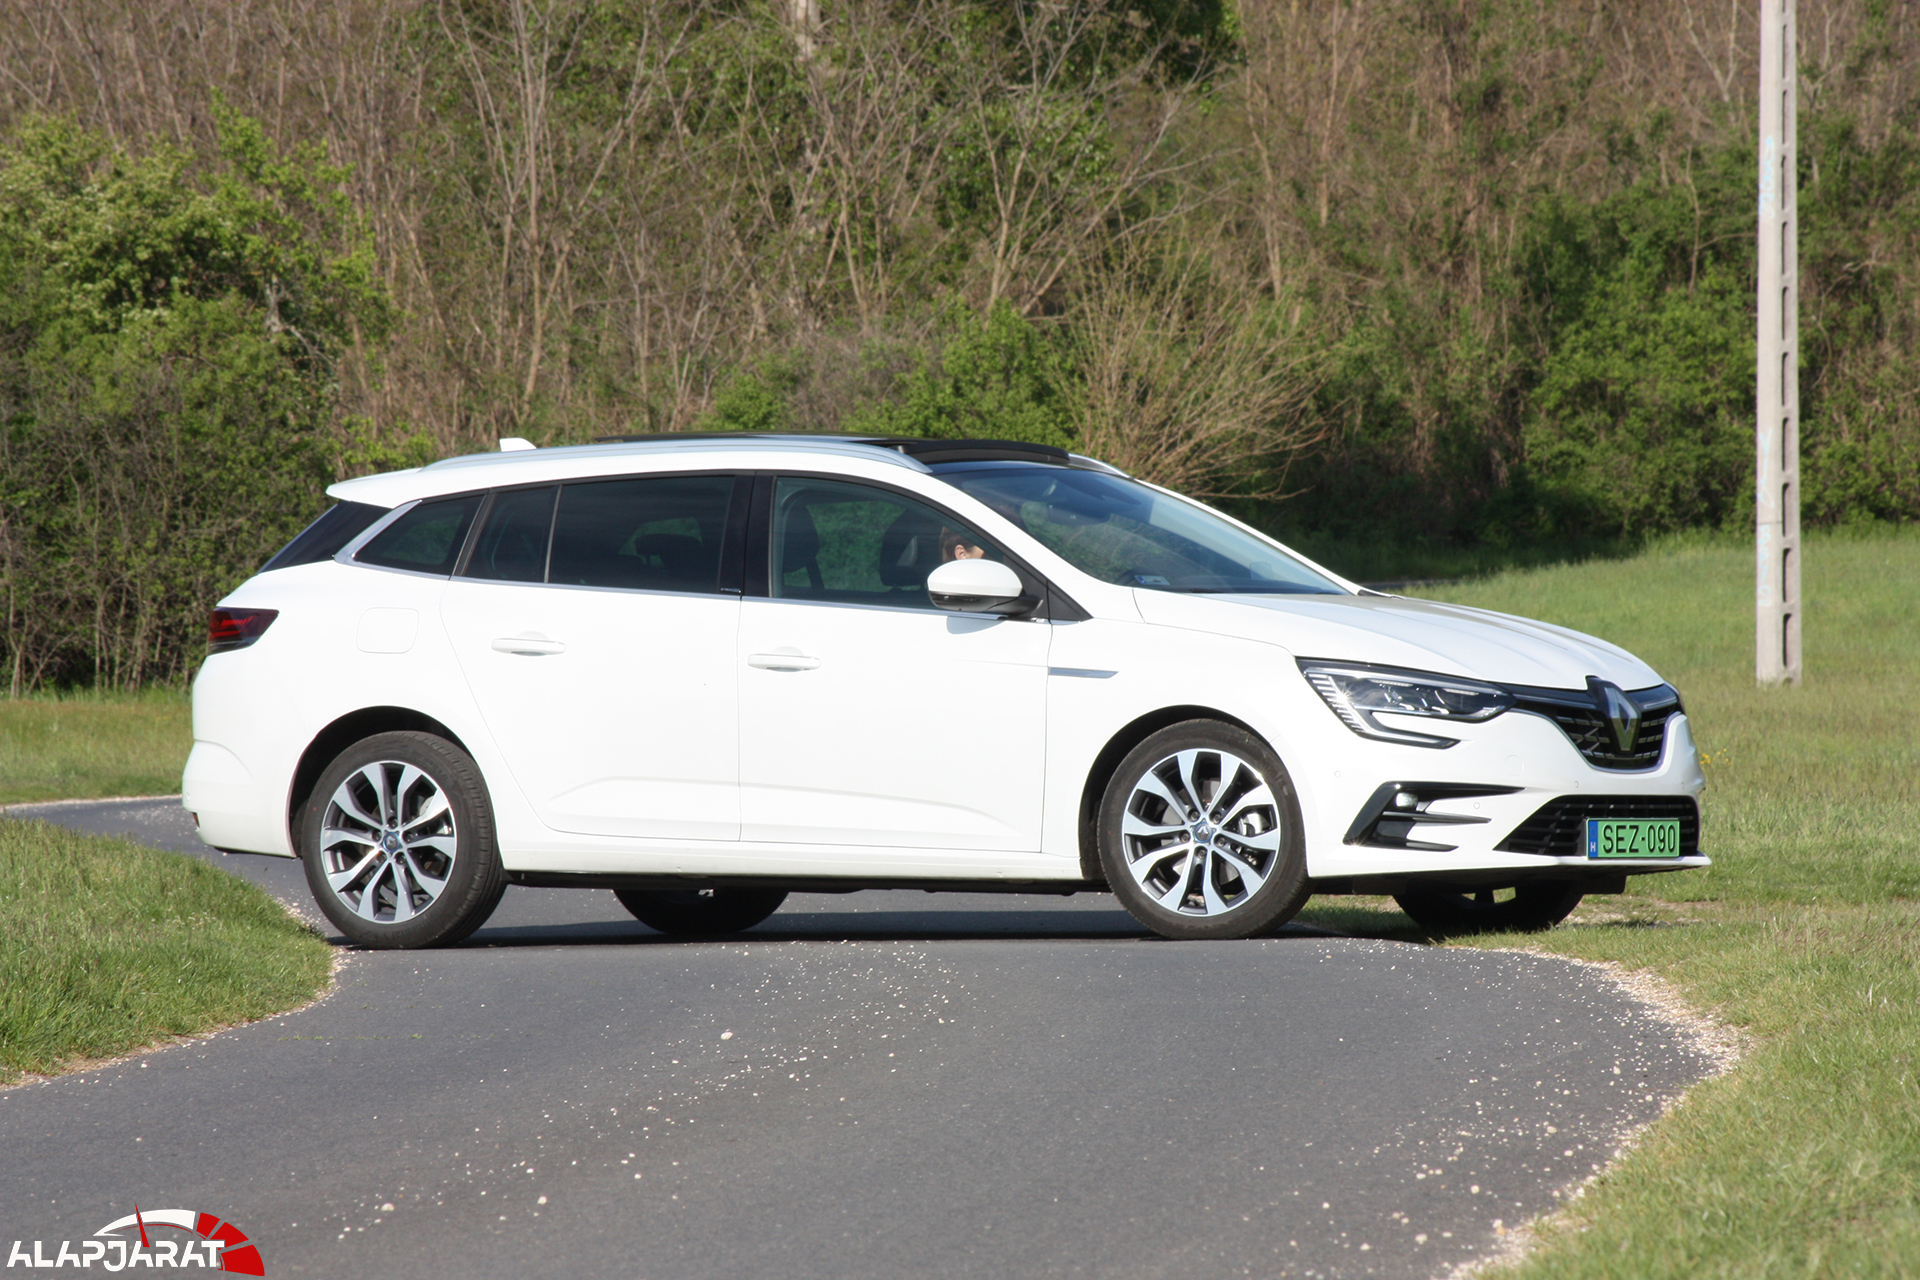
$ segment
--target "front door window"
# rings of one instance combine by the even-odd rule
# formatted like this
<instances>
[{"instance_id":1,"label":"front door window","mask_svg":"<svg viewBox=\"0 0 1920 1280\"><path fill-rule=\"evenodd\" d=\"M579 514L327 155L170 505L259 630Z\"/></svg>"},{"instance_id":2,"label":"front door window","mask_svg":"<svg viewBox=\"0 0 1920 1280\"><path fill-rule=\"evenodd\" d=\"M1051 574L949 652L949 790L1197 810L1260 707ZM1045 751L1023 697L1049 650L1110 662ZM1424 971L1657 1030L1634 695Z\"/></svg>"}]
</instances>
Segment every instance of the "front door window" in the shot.
<instances>
[{"instance_id":1,"label":"front door window","mask_svg":"<svg viewBox=\"0 0 1920 1280\"><path fill-rule=\"evenodd\" d=\"M859 484L809 478L781 478L776 489L771 548L771 594L777 598L927 609L934 609L926 589L927 577L940 563L957 558L1002 558L1001 551L964 523L906 495Z\"/></svg>"}]
</instances>

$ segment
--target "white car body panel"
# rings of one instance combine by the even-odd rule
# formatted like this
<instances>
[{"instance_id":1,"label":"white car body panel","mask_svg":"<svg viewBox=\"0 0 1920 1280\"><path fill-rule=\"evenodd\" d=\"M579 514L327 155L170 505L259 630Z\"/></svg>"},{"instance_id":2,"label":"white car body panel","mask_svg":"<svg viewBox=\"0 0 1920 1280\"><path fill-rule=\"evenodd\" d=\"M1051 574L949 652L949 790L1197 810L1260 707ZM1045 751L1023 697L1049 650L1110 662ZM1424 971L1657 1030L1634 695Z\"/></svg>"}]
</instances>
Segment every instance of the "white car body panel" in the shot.
<instances>
[{"instance_id":1,"label":"white car body panel","mask_svg":"<svg viewBox=\"0 0 1920 1280\"><path fill-rule=\"evenodd\" d=\"M982 854L1040 851L1046 732L1047 661L1052 628L1044 623L917 609L883 608L782 599L752 599L744 602L739 639L742 833L745 839L807 845L892 846L898 851L970 849ZM922 860L905 854L902 866Z\"/></svg>"},{"instance_id":2,"label":"white car body panel","mask_svg":"<svg viewBox=\"0 0 1920 1280\"><path fill-rule=\"evenodd\" d=\"M738 682L730 646L742 606L738 598L454 579L440 604L446 632L490 736L542 824L560 833L734 842L740 837ZM516 636L562 646L560 652L507 651Z\"/></svg>"},{"instance_id":3,"label":"white car body panel","mask_svg":"<svg viewBox=\"0 0 1920 1280\"><path fill-rule=\"evenodd\" d=\"M332 724L374 708L398 708L441 725L473 756L489 786L502 860L509 872L1083 883L1083 810L1096 760L1131 726L1180 708L1244 723L1286 763L1299 798L1310 877L1325 879L1592 865L1584 858L1501 852L1494 847L1547 801L1573 795L1697 797L1704 784L1686 716L1673 715L1658 768L1633 773L1595 768L1552 720L1515 709L1482 723L1446 723L1446 750L1369 740L1347 729L1299 672L1298 657L1376 664L1523 686L1581 690L1592 676L1632 691L1661 683L1653 669L1619 647L1566 629L1490 612L1379 595L1192 595L1119 586L1083 574L1001 515L902 456L855 442L616 444L479 456L333 485L333 497L387 507L494 486L664 471L821 473L904 489L952 512L1025 561L1092 616L1067 622L734 596L477 582L369 567L342 558L258 575L221 602L223 607L279 609L281 616L252 646L208 658L194 684L195 743L182 784L204 841L217 847L293 856L291 799L301 757ZM1432 811L1485 818L1485 823L1415 829L1456 848L1443 852L1346 844L1356 814L1387 781L1509 786L1513 793L1436 801ZM562 652L532 655L494 648L514 636L564 644ZM1707 865L1694 858L1605 863L1605 872ZM803 669L764 659L783 654L815 661Z\"/></svg>"}]
</instances>

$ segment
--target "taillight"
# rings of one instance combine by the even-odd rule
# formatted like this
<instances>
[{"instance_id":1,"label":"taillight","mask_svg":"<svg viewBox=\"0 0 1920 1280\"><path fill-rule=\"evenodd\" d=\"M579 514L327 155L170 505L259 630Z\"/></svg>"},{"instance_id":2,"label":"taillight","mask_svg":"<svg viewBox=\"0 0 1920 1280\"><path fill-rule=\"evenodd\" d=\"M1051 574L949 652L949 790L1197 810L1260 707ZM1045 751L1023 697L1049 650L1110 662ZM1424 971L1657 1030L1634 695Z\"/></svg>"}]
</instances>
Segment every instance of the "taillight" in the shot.
<instances>
[{"instance_id":1,"label":"taillight","mask_svg":"<svg viewBox=\"0 0 1920 1280\"><path fill-rule=\"evenodd\" d=\"M211 611L209 625L209 653L215 653L243 648L252 644L262 636L278 615L278 611L269 609L235 609L219 608Z\"/></svg>"}]
</instances>

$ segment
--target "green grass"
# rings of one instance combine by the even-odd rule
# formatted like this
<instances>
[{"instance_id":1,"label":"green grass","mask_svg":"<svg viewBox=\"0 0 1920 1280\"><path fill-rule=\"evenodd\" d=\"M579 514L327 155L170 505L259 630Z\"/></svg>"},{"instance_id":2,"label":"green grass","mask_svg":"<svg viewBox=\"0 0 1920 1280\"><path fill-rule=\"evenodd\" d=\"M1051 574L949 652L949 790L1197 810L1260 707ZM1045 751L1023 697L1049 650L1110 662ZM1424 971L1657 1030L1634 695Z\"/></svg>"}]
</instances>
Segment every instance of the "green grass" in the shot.
<instances>
[{"instance_id":1,"label":"green grass","mask_svg":"<svg viewBox=\"0 0 1920 1280\"><path fill-rule=\"evenodd\" d=\"M324 988L330 972L330 948L316 932L299 923L257 887L188 856L147 850L124 840L81 835L40 822L0 818L0 1084L30 1073L48 1073L164 1040L269 1015L306 1002Z\"/></svg>"},{"instance_id":2,"label":"green grass","mask_svg":"<svg viewBox=\"0 0 1920 1280\"><path fill-rule=\"evenodd\" d=\"M1754 688L1751 546L1699 537L1662 542L1635 559L1510 573L1426 593L1570 625L1632 648L1681 688L1710 779L1703 805L1703 849L1717 859L1712 870L1634 879L1628 896L1590 898L1567 924L1541 936L1499 936L1449 945L1519 945L1654 972L1752 1039L1751 1051L1733 1073L1702 1085L1544 1232L1541 1248L1510 1272L1521 1277L1778 1277L1920 1274L1920 778L1920 536L1813 537L1805 548L1806 681L1800 688ZM1306 918L1354 933L1412 938L1411 924L1387 900L1333 899L1309 908Z\"/></svg>"},{"instance_id":3,"label":"green grass","mask_svg":"<svg viewBox=\"0 0 1920 1280\"><path fill-rule=\"evenodd\" d=\"M1641 542L1618 539L1562 540L1496 545L1460 545L1445 541L1415 542L1327 535L1308 530L1290 529L1283 525L1269 530L1276 538L1303 554L1355 582L1420 582L1478 577L1505 571L1633 557L1641 548Z\"/></svg>"},{"instance_id":4,"label":"green grass","mask_svg":"<svg viewBox=\"0 0 1920 1280\"><path fill-rule=\"evenodd\" d=\"M181 775L192 741L190 703L185 692L152 690L136 694L81 693L40 695L17 700L0 700L0 804L59 799L176 793L180 788Z\"/></svg>"}]
</instances>

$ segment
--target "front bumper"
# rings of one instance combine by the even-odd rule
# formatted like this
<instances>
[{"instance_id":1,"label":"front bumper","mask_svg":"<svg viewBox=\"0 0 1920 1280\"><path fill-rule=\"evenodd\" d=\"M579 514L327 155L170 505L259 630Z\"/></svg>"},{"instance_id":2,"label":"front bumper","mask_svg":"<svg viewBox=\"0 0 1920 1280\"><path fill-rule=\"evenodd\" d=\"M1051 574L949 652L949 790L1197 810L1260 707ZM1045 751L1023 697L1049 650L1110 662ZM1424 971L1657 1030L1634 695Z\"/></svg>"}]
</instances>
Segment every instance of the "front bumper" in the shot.
<instances>
[{"instance_id":1,"label":"front bumper","mask_svg":"<svg viewBox=\"0 0 1920 1280\"><path fill-rule=\"evenodd\" d=\"M1529 879L1592 878L1597 885L1618 882L1621 876L1708 866L1711 860L1702 854L1679 858L1595 860L1577 852L1525 852L1500 847L1546 806L1564 797L1582 808L1603 798L1696 801L1705 784L1686 715L1670 717L1658 767L1642 771L1615 771L1590 765L1556 724L1540 715L1511 712L1471 729L1455 747L1440 750L1379 744L1355 737L1299 781L1316 794L1308 841L1309 872L1320 891L1390 892L1399 883L1476 885L1510 884ZM1384 842L1367 823L1386 784L1412 781L1459 793L1430 800L1419 814L1400 815Z\"/></svg>"}]
</instances>

